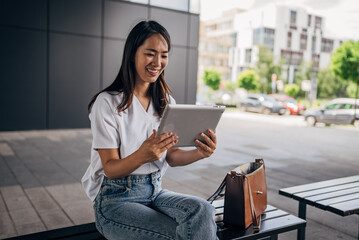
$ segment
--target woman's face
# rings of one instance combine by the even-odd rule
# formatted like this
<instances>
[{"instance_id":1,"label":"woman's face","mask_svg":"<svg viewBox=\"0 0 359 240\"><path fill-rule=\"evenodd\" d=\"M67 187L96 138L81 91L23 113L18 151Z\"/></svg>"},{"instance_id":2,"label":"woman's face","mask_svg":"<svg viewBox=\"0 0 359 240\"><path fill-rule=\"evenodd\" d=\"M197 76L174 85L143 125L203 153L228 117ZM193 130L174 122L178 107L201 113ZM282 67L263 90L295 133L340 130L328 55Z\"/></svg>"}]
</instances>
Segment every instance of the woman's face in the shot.
<instances>
[{"instance_id":1,"label":"woman's face","mask_svg":"<svg viewBox=\"0 0 359 240\"><path fill-rule=\"evenodd\" d=\"M166 41L161 34L153 34L151 37L147 38L143 44L138 48L135 56L136 78L136 82L138 83L141 81L149 83L154 83L167 65L168 61L168 46Z\"/></svg>"}]
</instances>

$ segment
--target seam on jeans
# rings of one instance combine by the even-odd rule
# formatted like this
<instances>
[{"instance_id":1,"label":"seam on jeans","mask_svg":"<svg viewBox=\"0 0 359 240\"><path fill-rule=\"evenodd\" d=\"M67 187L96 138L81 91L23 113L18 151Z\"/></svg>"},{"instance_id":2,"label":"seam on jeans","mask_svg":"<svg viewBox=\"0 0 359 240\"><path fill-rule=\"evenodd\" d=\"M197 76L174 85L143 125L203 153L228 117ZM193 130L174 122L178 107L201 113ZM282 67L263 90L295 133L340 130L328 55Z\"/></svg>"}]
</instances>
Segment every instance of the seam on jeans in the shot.
<instances>
[{"instance_id":1,"label":"seam on jeans","mask_svg":"<svg viewBox=\"0 0 359 240\"><path fill-rule=\"evenodd\" d=\"M157 236L155 237L162 237L169 240L176 240L166 235L150 230L142 228L129 225L117 222L112 220L105 217L102 212L99 215L99 217L103 218L103 220L111 224L116 225L123 228L127 228L137 230L144 231L142 232L156 234Z\"/></svg>"},{"instance_id":2,"label":"seam on jeans","mask_svg":"<svg viewBox=\"0 0 359 240\"><path fill-rule=\"evenodd\" d=\"M184 218L188 218L190 214L192 211L189 210L189 207L185 207L181 205L177 204L178 205L164 204L155 204L152 206L157 207L165 207L173 209L178 209L182 210L185 214L186 217Z\"/></svg>"}]
</instances>

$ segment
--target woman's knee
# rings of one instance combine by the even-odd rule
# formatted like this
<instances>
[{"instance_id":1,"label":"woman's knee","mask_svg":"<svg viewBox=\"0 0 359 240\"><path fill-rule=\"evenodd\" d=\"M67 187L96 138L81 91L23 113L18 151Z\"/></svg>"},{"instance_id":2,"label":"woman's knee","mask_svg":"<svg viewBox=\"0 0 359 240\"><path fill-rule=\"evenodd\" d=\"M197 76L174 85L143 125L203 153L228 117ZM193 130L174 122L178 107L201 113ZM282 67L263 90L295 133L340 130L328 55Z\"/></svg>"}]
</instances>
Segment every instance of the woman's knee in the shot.
<instances>
[{"instance_id":1,"label":"woman's knee","mask_svg":"<svg viewBox=\"0 0 359 240\"><path fill-rule=\"evenodd\" d=\"M208 220L209 221L213 221L215 213L215 209L210 203L203 199L199 198L194 198L190 203L192 211L191 215L196 215L204 221Z\"/></svg>"}]
</instances>

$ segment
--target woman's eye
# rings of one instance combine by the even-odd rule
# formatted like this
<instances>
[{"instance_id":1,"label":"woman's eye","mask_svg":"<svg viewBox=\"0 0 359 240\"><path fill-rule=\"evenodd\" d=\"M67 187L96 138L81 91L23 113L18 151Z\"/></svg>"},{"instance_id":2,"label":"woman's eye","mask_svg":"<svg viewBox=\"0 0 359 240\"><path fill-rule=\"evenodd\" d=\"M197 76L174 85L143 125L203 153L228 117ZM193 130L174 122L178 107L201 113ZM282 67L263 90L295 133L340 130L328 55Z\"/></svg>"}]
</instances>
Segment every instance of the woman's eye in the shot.
<instances>
[{"instance_id":1,"label":"woman's eye","mask_svg":"<svg viewBox=\"0 0 359 240\"><path fill-rule=\"evenodd\" d=\"M167 58L168 56L167 55L163 55L162 58Z\"/></svg>"},{"instance_id":2,"label":"woman's eye","mask_svg":"<svg viewBox=\"0 0 359 240\"><path fill-rule=\"evenodd\" d=\"M149 56L154 56L154 54L153 54L148 53L148 54L145 55Z\"/></svg>"}]
</instances>

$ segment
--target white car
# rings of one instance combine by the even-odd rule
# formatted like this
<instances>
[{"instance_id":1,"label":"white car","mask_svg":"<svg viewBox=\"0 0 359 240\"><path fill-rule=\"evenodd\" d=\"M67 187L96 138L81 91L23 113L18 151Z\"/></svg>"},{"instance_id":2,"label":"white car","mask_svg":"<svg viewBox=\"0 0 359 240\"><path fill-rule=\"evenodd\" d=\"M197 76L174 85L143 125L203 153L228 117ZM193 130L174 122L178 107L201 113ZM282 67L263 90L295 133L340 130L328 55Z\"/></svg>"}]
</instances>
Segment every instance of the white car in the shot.
<instances>
[{"instance_id":1,"label":"white car","mask_svg":"<svg viewBox=\"0 0 359 240\"><path fill-rule=\"evenodd\" d=\"M359 121L359 99L357 100L349 98L339 98L331 101L317 108L311 109L306 110L303 115L308 124L309 125L313 126L317 123L334 124L355 124L355 121ZM355 106L356 104L356 110Z\"/></svg>"}]
</instances>

